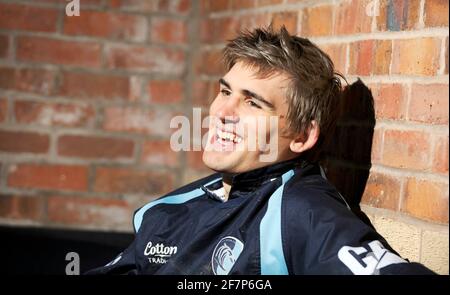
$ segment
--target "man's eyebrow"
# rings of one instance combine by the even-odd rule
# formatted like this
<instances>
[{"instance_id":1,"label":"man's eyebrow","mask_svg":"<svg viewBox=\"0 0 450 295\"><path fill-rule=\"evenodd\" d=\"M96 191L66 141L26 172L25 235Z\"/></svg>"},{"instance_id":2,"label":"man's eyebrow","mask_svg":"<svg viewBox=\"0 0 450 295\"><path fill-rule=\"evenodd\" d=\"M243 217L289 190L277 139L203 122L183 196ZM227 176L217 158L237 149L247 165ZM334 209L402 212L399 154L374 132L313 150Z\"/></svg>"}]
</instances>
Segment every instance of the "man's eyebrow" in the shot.
<instances>
[{"instance_id":1,"label":"man's eyebrow","mask_svg":"<svg viewBox=\"0 0 450 295\"><path fill-rule=\"evenodd\" d=\"M242 92L244 95L249 96L259 101L264 104L271 109L275 109L275 106L271 103L265 99L261 96L249 90L243 89Z\"/></svg>"},{"instance_id":2,"label":"man's eyebrow","mask_svg":"<svg viewBox=\"0 0 450 295\"><path fill-rule=\"evenodd\" d=\"M251 97L259 101L264 104L271 109L275 109L275 106L271 103L262 97L262 96L255 93L249 90L245 89L244 89L241 91L243 95ZM231 87L229 83L227 81L222 78L220 78L218 82L226 87L231 89Z\"/></svg>"},{"instance_id":3,"label":"man's eyebrow","mask_svg":"<svg viewBox=\"0 0 450 295\"><path fill-rule=\"evenodd\" d=\"M230 88L231 90L230 84L222 78L220 78L219 81L220 84L222 84L228 88Z\"/></svg>"}]
</instances>

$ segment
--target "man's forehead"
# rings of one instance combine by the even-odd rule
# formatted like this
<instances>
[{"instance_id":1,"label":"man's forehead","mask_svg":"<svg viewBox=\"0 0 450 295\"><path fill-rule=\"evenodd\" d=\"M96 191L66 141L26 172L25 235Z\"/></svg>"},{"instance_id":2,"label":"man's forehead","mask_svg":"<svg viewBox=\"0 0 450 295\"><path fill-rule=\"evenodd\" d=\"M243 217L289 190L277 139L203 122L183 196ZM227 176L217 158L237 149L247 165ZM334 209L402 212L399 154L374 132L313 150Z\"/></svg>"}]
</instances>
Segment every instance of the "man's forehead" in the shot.
<instances>
[{"instance_id":1,"label":"man's forehead","mask_svg":"<svg viewBox=\"0 0 450 295\"><path fill-rule=\"evenodd\" d=\"M238 62L226 73L223 79L232 85L231 86L242 88L253 86L258 88L266 92L278 92L283 91L287 88L289 81L288 75L280 71L275 71L269 75L262 75L257 66L250 65L243 62ZM252 89L256 91L258 89Z\"/></svg>"}]
</instances>

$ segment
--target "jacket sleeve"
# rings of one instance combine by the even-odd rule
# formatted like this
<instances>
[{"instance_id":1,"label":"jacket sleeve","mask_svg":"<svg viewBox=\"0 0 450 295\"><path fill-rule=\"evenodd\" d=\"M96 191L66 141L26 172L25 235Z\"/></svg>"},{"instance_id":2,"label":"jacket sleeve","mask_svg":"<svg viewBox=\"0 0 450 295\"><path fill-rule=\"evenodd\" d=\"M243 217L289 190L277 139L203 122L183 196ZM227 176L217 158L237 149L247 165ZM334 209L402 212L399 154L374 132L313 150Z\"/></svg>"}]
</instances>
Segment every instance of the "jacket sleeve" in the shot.
<instances>
[{"instance_id":1,"label":"jacket sleeve","mask_svg":"<svg viewBox=\"0 0 450 295\"><path fill-rule=\"evenodd\" d=\"M336 197L330 196L333 191L319 193L307 190L301 192L302 198L295 198L290 194L285 208L286 212L284 239L284 247L286 261L290 274L353 274L357 275L394 274L423 275L435 274L430 270L419 263L411 263L399 256L376 230L362 221L342 203Z\"/></svg>"},{"instance_id":2,"label":"jacket sleeve","mask_svg":"<svg viewBox=\"0 0 450 295\"><path fill-rule=\"evenodd\" d=\"M105 265L97 268L92 269L86 272L85 275L100 275L109 274L113 275L118 274L128 275L137 274L137 268L135 258L135 247L136 239L130 245L130 246L120 253L113 259Z\"/></svg>"}]
</instances>

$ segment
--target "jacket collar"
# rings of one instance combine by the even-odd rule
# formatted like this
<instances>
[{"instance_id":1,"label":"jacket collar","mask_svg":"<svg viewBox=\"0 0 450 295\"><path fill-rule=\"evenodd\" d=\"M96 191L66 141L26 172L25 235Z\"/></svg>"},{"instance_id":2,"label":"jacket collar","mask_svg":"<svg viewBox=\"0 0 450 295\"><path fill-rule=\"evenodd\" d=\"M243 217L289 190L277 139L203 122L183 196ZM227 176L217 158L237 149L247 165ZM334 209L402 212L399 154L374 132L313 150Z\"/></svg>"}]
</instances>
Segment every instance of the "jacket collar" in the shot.
<instances>
[{"instance_id":1,"label":"jacket collar","mask_svg":"<svg viewBox=\"0 0 450 295\"><path fill-rule=\"evenodd\" d=\"M253 191L265 183L276 179L289 170L294 169L296 174L304 175L315 174L320 174L320 168L318 165L310 163L300 157L296 157L296 158L266 166L242 173L236 174L232 177L232 182L230 194L230 199L234 198L235 192L239 192L239 194ZM201 188L209 197L223 202L225 201L222 180L206 186L201 186Z\"/></svg>"},{"instance_id":2,"label":"jacket collar","mask_svg":"<svg viewBox=\"0 0 450 295\"><path fill-rule=\"evenodd\" d=\"M301 166L306 162L298 157L293 159L277 163L234 175L232 178L232 182L231 186L233 190L252 190L256 187L258 187L263 183L272 179L277 178L290 169L294 169Z\"/></svg>"}]
</instances>

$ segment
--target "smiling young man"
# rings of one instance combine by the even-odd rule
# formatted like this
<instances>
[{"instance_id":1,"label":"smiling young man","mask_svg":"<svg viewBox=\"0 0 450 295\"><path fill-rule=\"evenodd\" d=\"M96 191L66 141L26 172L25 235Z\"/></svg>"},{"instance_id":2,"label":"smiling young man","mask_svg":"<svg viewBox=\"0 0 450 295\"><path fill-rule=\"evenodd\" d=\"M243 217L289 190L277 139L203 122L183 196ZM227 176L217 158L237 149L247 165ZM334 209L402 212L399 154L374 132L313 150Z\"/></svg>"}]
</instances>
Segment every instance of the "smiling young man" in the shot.
<instances>
[{"instance_id":1,"label":"smiling young man","mask_svg":"<svg viewBox=\"0 0 450 295\"><path fill-rule=\"evenodd\" d=\"M408 262L400 257L373 228L362 221L352 212L342 196L326 179L319 165L320 153L335 124L341 89L340 80L329 57L309 40L291 35L283 28L278 33L269 28L243 33L228 43L224 51L224 60L228 71L220 80L220 90L210 107L210 127L203 157L204 163L217 173L187 185L149 203L136 211L133 222L136 234L135 240L126 250L105 266L88 272L92 274L115 274L119 273L146 274L428 274L433 273L420 264Z\"/></svg>"}]
</instances>

